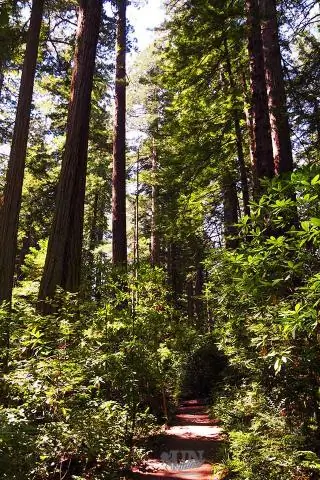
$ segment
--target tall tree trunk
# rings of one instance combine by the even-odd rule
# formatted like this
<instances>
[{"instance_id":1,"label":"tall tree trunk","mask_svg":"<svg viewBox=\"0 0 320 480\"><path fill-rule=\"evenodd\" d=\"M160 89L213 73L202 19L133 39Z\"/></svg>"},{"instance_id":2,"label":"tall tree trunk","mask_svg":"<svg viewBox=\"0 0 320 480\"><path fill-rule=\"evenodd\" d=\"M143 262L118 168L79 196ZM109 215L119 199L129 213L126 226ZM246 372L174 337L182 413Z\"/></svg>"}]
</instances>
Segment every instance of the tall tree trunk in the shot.
<instances>
[{"instance_id":1,"label":"tall tree trunk","mask_svg":"<svg viewBox=\"0 0 320 480\"><path fill-rule=\"evenodd\" d=\"M267 89L271 130L271 134L275 169L276 174L291 172L293 169L293 162L291 141L284 81L279 40L279 32L277 19L276 0L259 0L261 20L261 27L264 57L265 67L265 76Z\"/></svg>"},{"instance_id":2,"label":"tall tree trunk","mask_svg":"<svg viewBox=\"0 0 320 480\"><path fill-rule=\"evenodd\" d=\"M100 200L99 191L96 191L94 198L93 206L92 219L90 231L89 242L89 248L91 252L101 243L103 237L103 233L100 227L98 218L100 213L99 210L99 202Z\"/></svg>"},{"instance_id":3,"label":"tall tree trunk","mask_svg":"<svg viewBox=\"0 0 320 480\"><path fill-rule=\"evenodd\" d=\"M264 177L270 178L274 176L274 166L271 137L267 95L264 68L264 63L259 14L258 0L246 0L248 37L248 50L250 59L251 91L251 106L253 127L254 143L254 164L255 176L258 180ZM259 189L259 185L256 185L256 194Z\"/></svg>"},{"instance_id":4,"label":"tall tree trunk","mask_svg":"<svg viewBox=\"0 0 320 480\"><path fill-rule=\"evenodd\" d=\"M135 266L136 274L136 279L138 276L139 254L139 222L140 218L139 209L139 180L140 158L140 153L139 148L137 153L136 172L136 186L135 203L135 207L134 230L134 260L136 267Z\"/></svg>"},{"instance_id":5,"label":"tall tree trunk","mask_svg":"<svg viewBox=\"0 0 320 480\"><path fill-rule=\"evenodd\" d=\"M245 158L243 148L243 142L241 129L240 122L239 112L236 106L233 110L233 115L235 131L237 148L238 162L239 167L243 202L243 210L246 215L250 215L249 198L249 192L247 171L245 162ZM225 38L224 42L226 58L226 66L229 79L230 89L231 87L232 92L235 92L235 84L233 76L227 40Z\"/></svg>"},{"instance_id":6,"label":"tall tree trunk","mask_svg":"<svg viewBox=\"0 0 320 480\"><path fill-rule=\"evenodd\" d=\"M234 110L234 122L236 138L237 149L238 157L238 162L240 174L241 187L242 193L243 211L245 215L250 215L250 208L249 204L250 200L249 194L248 179L243 148L243 141L240 123L238 112Z\"/></svg>"},{"instance_id":7,"label":"tall tree trunk","mask_svg":"<svg viewBox=\"0 0 320 480\"><path fill-rule=\"evenodd\" d=\"M158 164L157 157L157 152L155 142L153 138L152 166L153 179L152 188L152 197L151 202L152 200L151 214L152 212L151 221L151 265L155 266L159 265L160 259L160 248L158 226L158 187L156 183L156 179L157 165Z\"/></svg>"},{"instance_id":8,"label":"tall tree trunk","mask_svg":"<svg viewBox=\"0 0 320 480\"><path fill-rule=\"evenodd\" d=\"M125 148L126 126L126 0L118 0L117 39L116 70L115 97L115 114L114 129L113 152L112 198L112 228L113 236L112 241L113 265L121 268L125 270L127 266L127 246L126 223L126 155Z\"/></svg>"},{"instance_id":9,"label":"tall tree trunk","mask_svg":"<svg viewBox=\"0 0 320 480\"><path fill-rule=\"evenodd\" d=\"M253 168L254 162L254 152L255 148L254 135L253 123L252 108L252 102L250 97L248 93L247 83L245 74L243 71L242 78L243 91L244 107L244 111L249 139L249 147L250 163ZM258 182L254 181L253 183L255 184ZM250 105L248 108L246 104Z\"/></svg>"},{"instance_id":10,"label":"tall tree trunk","mask_svg":"<svg viewBox=\"0 0 320 480\"><path fill-rule=\"evenodd\" d=\"M0 301L11 301L13 285L17 244L18 227L26 156L32 100L37 59L44 4L44 0L33 0L25 54L22 73L15 123L4 192L3 204L0 213Z\"/></svg>"},{"instance_id":11,"label":"tall tree trunk","mask_svg":"<svg viewBox=\"0 0 320 480\"><path fill-rule=\"evenodd\" d=\"M16 267L16 276L18 281L24 278L22 267L24 266L26 257L29 252L31 247L34 246L33 243L34 242L33 237L33 228L30 226L30 227L26 233L22 240L22 245L20 250L18 253L18 255ZM31 218L30 220L30 225L33 225L31 223Z\"/></svg>"},{"instance_id":12,"label":"tall tree trunk","mask_svg":"<svg viewBox=\"0 0 320 480\"><path fill-rule=\"evenodd\" d=\"M223 182L222 190L223 188L223 197L224 219L224 232L225 242L226 248L231 249L235 248L238 244L238 239L234 238L237 234L237 228L235 225L238 221L238 200L235 181L232 176L229 172L224 175L222 182Z\"/></svg>"},{"instance_id":13,"label":"tall tree trunk","mask_svg":"<svg viewBox=\"0 0 320 480\"><path fill-rule=\"evenodd\" d=\"M79 290L80 282L82 243L87 157L90 110L96 52L102 9L102 0L80 0L79 7L77 37L77 44L74 59L74 68L71 87L71 96L69 105L65 148L60 176L56 207L52 230L50 235L44 271L41 281L39 295L39 301L54 297L57 285L72 293ZM42 302L39 306L43 311L47 311L46 303Z\"/></svg>"}]
</instances>

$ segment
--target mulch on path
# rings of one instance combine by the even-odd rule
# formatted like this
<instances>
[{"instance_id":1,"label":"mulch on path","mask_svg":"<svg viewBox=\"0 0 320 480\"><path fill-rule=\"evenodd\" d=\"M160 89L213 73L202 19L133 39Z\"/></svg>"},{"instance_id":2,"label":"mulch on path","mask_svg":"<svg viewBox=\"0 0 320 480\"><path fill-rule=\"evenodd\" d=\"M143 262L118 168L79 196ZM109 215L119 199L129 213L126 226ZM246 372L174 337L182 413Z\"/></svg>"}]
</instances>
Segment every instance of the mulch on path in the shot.
<instances>
[{"instance_id":1,"label":"mulch on path","mask_svg":"<svg viewBox=\"0 0 320 480\"><path fill-rule=\"evenodd\" d=\"M219 442L222 442L222 429L218 426L216 421L210 420L206 410L206 406L199 400L191 400L183 402L177 412L173 425L167 428L161 438L161 442L157 452L154 452L146 462L138 468L133 468L134 478L138 480L167 480L171 479L180 480L213 480L212 466Z\"/></svg>"}]
</instances>

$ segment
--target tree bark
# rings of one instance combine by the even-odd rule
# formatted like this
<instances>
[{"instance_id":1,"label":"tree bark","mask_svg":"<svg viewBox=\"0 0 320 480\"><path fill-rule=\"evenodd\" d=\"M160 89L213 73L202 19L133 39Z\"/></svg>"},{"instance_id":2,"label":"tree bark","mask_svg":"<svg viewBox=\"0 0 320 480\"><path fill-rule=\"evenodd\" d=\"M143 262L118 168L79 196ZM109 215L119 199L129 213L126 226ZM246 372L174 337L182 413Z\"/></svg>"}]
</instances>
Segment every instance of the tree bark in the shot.
<instances>
[{"instance_id":1,"label":"tree bark","mask_svg":"<svg viewBox=\"0 0 320 480\"><path fill-rule=\"evenodd\" d=\"M136 172L136 186L135 203L135 207L134 230L134 257L135 269L136 279L138 276L138 267L140 259L139 250L139 223L140 219L139 204L139 181L140 159L140 153L139 148L137 153Z\"/></svg>"},{"instance_id":2,"label":"tree bark","mask_svg":"<svg viewBox=\"0 0 320 480\"><path fill-rule=\"evenodd\" d=\"M29 252L30 249L33 245L33 230L31 226L22 240L22 245L20 251L18 252L16 270L16 276L18 281L22 280L24 276L23 274L22 267L24 266L26 257Z\"/></svg>"},{"instance_id":3,"label":"tree bark","mask_svg":"<svg viewBox=\"0 0 320 480\"><path fill-rule=\"evenodd\" d=\"M103 232L99 223L99 215L101 215L101 213L99 208L100 198L99 191L97 191L94 196L93 209L91 226L90 230L89 245L89 249L91 252L102 242L103 236Z\"/></svg>"},{"instance_id":4,"label":"tree bark","mask_svg":"<svg viewBox=\"0 0 320 480\"><path fill-rule=\"evenodd\" d=\"M254 135L253 125L252 110L252 103L248 93L247 84L246 79L244 71L242 75L243 94L244 104L245 104L244 113L246 121L247 129L249 137L249 148L250 162L252 168L254 164L254 152L255 148ZM248 108L246 104L251 104ZM253 183L256 184L255 180Z\"/></svg>"},{"instance_id":5,"label":"tree bark","mask_svg":"<svg viewBox=\"0 0 320 480\"><path fill-rule=\"evenodd\" d=\"M11 302L12 292L14 280L15 260L16 256L18 227L26 156L29 130L32 101L40 34L43 14L44 0L33 0L29 27L28 32L26 50L24 60L15 123L4 192L3 203L0 213L0 302L3 301Z\"/></svg>"},{"instance_id":6,"label":"tree bark","mask_svg":"<svg viewBox=\"0 0 320 480\"><path fill-rule=\"evenodd\" d=\"M156 144L155 146L155 141L153 138L152 166L153 179L151 196L152 194L151 219L151 265L155 266L159 265L160 261L160 248L158 226L158 187L156 183L156 174L158 166Z\"/></svg>"},{"instance_id":7,"label":"tree bark","mask_svg":"<svg viewBox=\"0 0 320 480\"><path fill-rule=\"evenodd\" d=\"M66 141L60 176L55 213L52 230L50 234L45 266L39 290L40 309L46 313L47 309L44 299L53 298L57 285L70 292L78 292L80 285L81 261L86 173L90 111L96 52L102 11L102 0L80 0L77 35L77 44L75 52L67 125Z\"/></svg>"},{"instance_id":8,"label":"tree bark","mask_svg":"<svg viewBox=\"0 0 320 480\"><path fill-rule=\"evenodd\" d=\"M246 0L248 37L248 50L250 59L251 93L251 105L253 128L254 144L253 159L255 176L258 180L264 177L272 178L275 172L274 167L268 105L267 92L265 78L263 53L259 14L258 0ZM256 195L259 190L259 185L256 185Z\"/></svg>"},{"instance_id":9,"label":"tree bark","mask_svg":"<svg viewBox=\"0 0 320 480\"><path fill-rule=\"evenodd\" d=\"M250 201L249 194L248 179L244 153L243 148L243 142L238 109L235 107L233 110L234 127L235 127L236 142L239 168L243 202L243 210L245 215L250 215L250 211L249 202ZM235 84L233 76L229 52L227 40L225 39L224 43L226 56L226 66L229 79L230 87L233 93L235 90Z\"/></svg>"},{"instance_id":10,"label":"tree bark","mask_svg":"<svg viewBox=\"0 0 320 480\"><path fill-rule=\"evenodd\" d=\"M247 170L245 163L245 160L243 148L243 141L238 112L234 111L234 122L236 138L237 149L238 157L238 162L240 174L241 187L242 191L243 211L245 215L250 215L250 208L249 204L250 200L248 183Z\"/></svg>"},{"instance_id":11,"label":"tree bark","mask_svg":"<svg viewBox=\"0 0 320 480\"><path fill-rule=\"evenodd\" d=\"M127 246L126 223L126 154L125 150L126 130L126 0L118 0L117 39L116 64L115 103L114 137L113 144L113 164L112 187L112 227L113 237L112 239L113 265L126 271L127 265Z\"/></svg>"},{"instance_id":12,"label":"tree bark","mask_svg":"<svg viewBox=\"0 0 320 480\"><path fill-rule=\"evenodd\" d=\"M275 171L276 175L293 171L293 160L286 97L279 41L279 34L276 5L275 0L259 0L261 20L261 28L265 68L265 75L268 98L269 112Z\"/></svg>"}]
</instances>

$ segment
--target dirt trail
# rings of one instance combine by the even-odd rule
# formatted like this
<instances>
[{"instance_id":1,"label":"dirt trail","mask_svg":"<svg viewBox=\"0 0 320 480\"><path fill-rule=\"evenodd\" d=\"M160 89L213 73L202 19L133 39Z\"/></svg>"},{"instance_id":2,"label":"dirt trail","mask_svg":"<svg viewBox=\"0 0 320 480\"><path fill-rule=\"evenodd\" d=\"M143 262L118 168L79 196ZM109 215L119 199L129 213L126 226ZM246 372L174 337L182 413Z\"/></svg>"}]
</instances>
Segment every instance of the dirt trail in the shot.
<instances>
[{"instance_id":1,"label":"dirt trail","mask_svg":"<svg viewBox=\"0 0 320 480\"><path fill-rule=\"evenodd\" d=\"M138 469L134 469L134 478L142 480L167 480L171 479L180 480L213 480L212 465L217 447L217 442L222 442L221 433L221 428L217 426L217 422L210 420L206 411L206 407L200 400L193 400L182 403L175 417L174 424L167 429L164 435L158 438L161 442L157 452L154 453L147 462Z\"/></svg>"}]
</instances>

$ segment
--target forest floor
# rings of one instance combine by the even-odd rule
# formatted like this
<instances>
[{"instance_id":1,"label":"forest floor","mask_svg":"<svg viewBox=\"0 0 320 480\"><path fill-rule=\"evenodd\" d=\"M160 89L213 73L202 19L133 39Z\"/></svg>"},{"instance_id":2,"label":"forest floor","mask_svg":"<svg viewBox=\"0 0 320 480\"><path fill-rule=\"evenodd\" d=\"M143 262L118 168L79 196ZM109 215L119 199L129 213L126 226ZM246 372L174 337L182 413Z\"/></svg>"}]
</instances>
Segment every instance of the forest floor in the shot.
<instances>
[{"instance_id":1,"label":"forest floor","mask_svg":"<svg viewBox=\"0 0 320 480\"><path fill-rule=\"evenodd\" d=\"M213 465L217 458L219 447L223 441L222 430L218 425L218 422L209 418L206 407L199 399L182 402L171 425L162 434L158 435L154 442L156 446L148 459L138 468L133 468L133 478L137 480L214 480L221 478L213 476Z\"/></svg>"}]
</instances>

